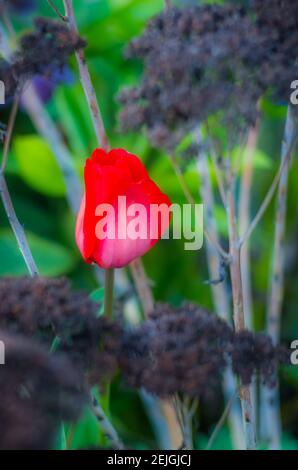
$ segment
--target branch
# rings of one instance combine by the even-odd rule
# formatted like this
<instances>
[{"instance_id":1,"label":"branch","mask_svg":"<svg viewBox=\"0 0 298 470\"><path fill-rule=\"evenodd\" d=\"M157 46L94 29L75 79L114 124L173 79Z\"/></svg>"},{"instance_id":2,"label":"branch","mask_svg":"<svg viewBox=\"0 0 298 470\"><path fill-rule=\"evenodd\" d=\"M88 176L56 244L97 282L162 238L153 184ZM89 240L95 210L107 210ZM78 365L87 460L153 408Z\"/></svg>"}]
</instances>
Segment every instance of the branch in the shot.
<instances>
[{"instance_id":1,"label":"branch","mask_svg":"<svg viewBox=\"0 0 298 470\"><path fill-rule=\"evenodd\" d=\"M82 84L91 115L94 128L99 144L103 149L107 150L109 147L109 145L102 118L95 91L93 86L88 68L86 62L84 50L82 49L76 52L76 57L79 69L80 76ZM73 33L78 34L78 30L74 13L72 0L64 0L65 11L69 26L70 29Z\"/></svg>"},{"instance_id":2,"label":"branch","mask_svg":"<svg viewBox=\"0 0 298 470\"><path fill-rule=\"evenodd\" d=\"M12 108L9 117L8 125L7 126L7 130L4 143L3 153L1 167L1 172L4 173L5 171L8 159L9 149L13 131L14 126L19 106L21 93L17 92L16 92L15 96L14 96Z\"/></svg>"},{"instance_id":3,"label":"branch","mask_svg":"<svg viewBox=\"0 0 298 470\"><path fill-rule=\"evenodd\" d=\"M67 17L60 13L58 9L55 5L52 0L47 0L47 1L49 5L56 14L62 21L66 22L68 21Z\"/></svg>"},{"instance_id":4,"label":"branch","mask_svg":"<svg viewBox=\"0 0 298 470\"><path fill-rule=\"evenodd\" d=\"M210 438L208 442L205 450L210 450L220 431L229 415L232 406L237 396L237 392L236 394L232 395L226 406L222 415L215 427Z\"/></svg>"},{"instance_id":5,"label":"branch","mask_svg":"<svg viewBox=\"0 0 298 470\"><path fill-rule=\"evenodd\" d=\"M139 257L130 264L130 268L133 279L135 285L137 290L138 296L142 305L142 308L144 312L146 317L153 311L154 307L154 300L147 276L145 272L143 263Z\"/></svg>"},{"instance_id":6,"label":"branch","mask_svg":"<svg viewBox=\"0 0 298 470\"><path fill-rule=\"evenodd\" d=\"M196 204L189 190L183 174L174 156L169 157L176 175L179 182L184 195L189 204L193 206ZM213 235L205 225L204 228L204 234L206 238L210 245L212 245L221 257L224 260L228 261L229 255L222 247L219 242L217 238L213 236Z\"/></svg>"},{"instance_id":7,"label":"branch","mask_svg":"<svg viewBox=\"0 0 298 470\"><path fill-rule=\"evenodd\" d=\"M201 151L197 159L197 167L200 178L200 188L201 198L204 204L205 212L205 224L214 240L219 241L219 235L214 213L215 204L214 200L214 196L211 183L211 177L208 166L208 161L207 156L204 151ZM213 300L216 314L230 323L230 304L226 282L224 281L217 284L211 283L212 293ZM242 420L240 407L238 402L233 402L231 408L231 412L229 416L229 422L232 434L234 445L236 449L244 449L244 441L242 429ZM221 262L217 252L207 239L206 249L208 269L210 279L216 279L219 275ZM229 401L237 389L237 385L236 380L230 369L225 372L223 386L225 399ZM196 135L200 143L202 137L199 128Z\"/></svg>"},{"instance_id":8,"label":"branch","mask_svg":"<svg viewBox=\"0 0 298 470\"><path fill-rule=\"evenodd\" d=\"M271 337L274 344L278 344L280 337L280 326L282 307L284 292L284 243L286 228L286 220L288 181L290 161L289 155L293 153L294 148L291 144L296 137L298 125L297 118L294 114L294 109L289 105L285 126L284 135L281 152L281 163L283 167L279 182L276 207L274 243L272 261L272 267L267 308L267 332ZM281 445L281 420L279 406L279 395L278 388L271 390L267 387L263 388L263 400L264 426L266 437L269 441L269 449L274 450L280 449Z\"/></svg>"},{"instance_id":9,"label":"branch","mask_svg":"<svg viewBox=\"0 0 298 470\"><path fill-rule=\"evenodd\" d=\"M227 171L227 181L228 185L227 190L227 210L229 234L230 254L231 259L230 264L230 270L233 299L233 313L235 329L236 331L240 331L246 328L244 313L243 296L240 257L240 248L237 230L236 212L234 194L235 179L230 168ZM251 393L249 386L240 385L240 389L239 393L242 409L246 447L249 450L254 450L256 447L256 441L254 415L252 404Z\"/></svg>"},{"instance_id":10,"label":"branch","mask_svg":"<svg viewBox=\"0 0 298 470\"><path fill-rule=\"evenodd\" d=\"M257 142L258 130L258 124L254 127L250 128L247 141L246 148L244 154L240 192L239 211L239 226L240 236L245 234L249 226L250 214L251 190L253 170L253 160ZM249 329L252 329L253 323L253 317L251 283L250 256L249 244L247 241L242 248L241 253L241 271L243 287L243 296L245 320L246 324Z\"/></svg>"},{"instance_id":11,"label":"branch","mask_svg":"<svg viewBox=\"0 0 298 470\"><path fill-rule=\"evenodd\" d=\"M113 449L118 450L124 450L125 448L124 444L120 439L117 432L105 414L102 408L99 403L93 395L92 398L92 407L95 415L97 419L101 426L103 432L106 437L111 443Z\"/></svg>"},{"instance_id":12,"label":"branch","mask_svg":"<svg viewBox=\"0 0 298 470\"><path fill-rule=\"evenodd\" d=\"M284 143L284 156L282 160L278 171L258 211L246 232L244 233L239 242L241 247L245 242L251 235L255 229L262 218L270 203L278 186L283 170L289 162L293 150L297 142L298 136L298 129L295 129L292 135L287 137L291 138L288 142Z\"/></svg>"},{"instance_id":13,"label":"branch","mask_svg":"<svg viewBox=\"0 0 298 470\"><path fill-rule=\"evenodd\" d=\"M298 126L297 118L294 115L294 110L289 106L287 115L281 152L281 162L282 170L279 182L276 207L274 244L272 262L272 273L270 283L270 292L268 300L268 319L267 330L272 338L274 344L278 344L280 337L280 320L283 296L284 288L284 242L286 226L287 195L290 158L294 150L294 142L297 142Z\"/></svg>"},{"instance_id":14,"label":"branch","mask_svg":"<svg viewBox=\"0 0 298 470\"><path fill-rule=\"evenodd\" d=\"M29 272L32 277L38 274L37 267L34 260L23 228L18 219L12 203L4 175L4 171L6 166L10 144L16 117L20 96L18 93L14 98L12 109L10 114L3 152L2 162L0 170L0 191L1 197L6 214L17 241L19 248Z\"/></svg>"},{"instance_id":15,"label":"branch","mask_svg":"<svg viewBox=\"0 0 298 470\"><path fill-rule=\"evenodd\" d=\"M38 275L38 270L32 255L25 233L23 227L20 223L18 219L11 200L5 179L4 174L0 170L0 191L1 197L8 220L14 233L21 253L31 276Z\"/></svg>"}]
</instances>

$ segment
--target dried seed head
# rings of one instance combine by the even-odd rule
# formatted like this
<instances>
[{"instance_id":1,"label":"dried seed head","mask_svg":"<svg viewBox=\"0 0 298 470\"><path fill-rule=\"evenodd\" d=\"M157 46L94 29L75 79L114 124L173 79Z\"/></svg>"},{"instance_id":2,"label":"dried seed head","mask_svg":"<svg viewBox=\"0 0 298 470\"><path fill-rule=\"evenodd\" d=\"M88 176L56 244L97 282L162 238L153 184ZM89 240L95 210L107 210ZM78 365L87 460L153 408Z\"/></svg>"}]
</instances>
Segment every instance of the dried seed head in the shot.
<instances>
[{"instance_id":1,"label":"dried seed head","mask_svg":"<svg viewBox=\"0 0 298 470\"><path fill-rule=\"evenodd\" d=\"M107 375L112 375L117 367L118 350L120 346L121 328L117 322L112 322L104 317L97 318L98 306L93 302L84 293L71 291L70 285L66 279L26 278L0 278L0 298L2 299L0 307L0 327L34 337L51 347L55 339L59 337L58 351L63 352L79 367L83 368L88 374L89 380L99 382Z\"/></svg>"},{"instance_id":2,"label":"dried seed head","mask_svg":"<svg viewBox=\"0 0 298 470\"><path fill-rule=\"evenodd\" d=\"M123 108L119 118L123 131L139 129L144 125L154 145L172 150L184 135L212 115L216 114L229 131L229 139L236 140L250 124L254 123L258 114L257 105L260 98L267 94L279 99L289 99L290 83L297 77L298 19L296 2L290 0L267 2L256 0L248 3L249 8L240 7L235 5L210 5L192 6L188 8L171 8L154 18L148 25L143 35L133 41L128 48L128 56L143 60L144 70L140 85L124 91L120 96Z\"/></svg>"},{"instance_id":3,"label":"dried seed head","mask_svg":"<svg viewBox=\"0 0 298 470\"><path fill-rule=\"evenodd\" d=\"M140 327L125 333L123 341L120 363L125 379L130 386L138 388L143 387L147 390L159 396L166 396L181 392L191 396L212 397L220 383L223 372L228 363L232 362L234 371L238 374L244 383L250 383L254 374L258 371L266 384L273 385L273 379L277 364L284 359L266 335L254 335L247 331L235 334L231 328L222 320L195 305L187 305L175 310L166 305L159 305L148 320Z\"/></svg>"},{"instance_id":4,"label":"dried seed head","mask_svg":"<svg viewBox=\"0 0 298 470\"><path fill-rule=\"evenodd\" d=\"M1 387L0 416L2 428L0 438L0 449L46 449L52 445L60 420L73 421L77 419L87 399L86 393L78 386L82 381L80 375L72 365L64 358L49 354L45 349L33 341L18 335L12 335L6 331L0 330L0 338L5 344L5 365L1 367L0 383Z\"/></svg>"},{"instance_id":5,"label":"dried seed head","mask_svg":"<svg viewBox=\"0 0 298 470\"><path fill-rule=\"evenodd\" d=\"M20 86L29 79L37 75L51 76L54 71L63 70L71 54L80 49L86 46L86 42L76 34L69 30L67 26L61 22L40 17L35 20L35 30L22 36L20 41L19 48L12 58L10 65L8 69L4 67L3 62L0 68L1 78L9 89L15 90L16 86Z\"/></svg>"}]
</instances>

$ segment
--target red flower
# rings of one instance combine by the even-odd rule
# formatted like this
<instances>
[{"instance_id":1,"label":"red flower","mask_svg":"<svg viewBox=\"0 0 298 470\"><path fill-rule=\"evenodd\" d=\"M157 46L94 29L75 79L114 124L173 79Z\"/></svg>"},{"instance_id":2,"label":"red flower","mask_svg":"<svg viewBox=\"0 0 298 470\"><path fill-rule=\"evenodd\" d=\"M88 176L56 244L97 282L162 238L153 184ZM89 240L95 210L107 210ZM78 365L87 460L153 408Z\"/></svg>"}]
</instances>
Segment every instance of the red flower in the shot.
<instances>
[{"instance_id":1,"label":"red flower","mask_svg":"<svg viewBox=\"0 0 298 470\"><path fill-rule=\"evenodd\" d=\"M112 268L123 267L136 258L146 253L157 241L168 226L170 219L169 208L171 204L169 199L150 178L142 162L135 156L122 149L115 149L107 153L101 149L96 149L92 154L91 159L87 159L84 172L85 186L85 192L77 219L76 232L76 238L77 244L85 260L89 263L94 262L104 268ZM163 218L151 212L152 207L163 209Z\"/></svg>"}]
</instances>

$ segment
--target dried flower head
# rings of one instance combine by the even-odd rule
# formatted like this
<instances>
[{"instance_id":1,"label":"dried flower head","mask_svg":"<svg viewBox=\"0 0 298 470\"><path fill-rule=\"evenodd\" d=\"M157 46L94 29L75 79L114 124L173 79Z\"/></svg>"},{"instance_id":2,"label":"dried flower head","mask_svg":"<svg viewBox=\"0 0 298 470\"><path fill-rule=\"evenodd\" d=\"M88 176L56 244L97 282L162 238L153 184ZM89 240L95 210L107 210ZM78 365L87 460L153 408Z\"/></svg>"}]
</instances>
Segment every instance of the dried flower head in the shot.
<instances>
[{"instance_id":1,"label":"dried flower head","mask_svg":"<svg viewBox=\"0 0 298 470\"><path fill-rule=\"evenodd\" d=\"M1 367L0 383L1 387L0 416L1 424L0 449L46 449L52 445L60 420L74 421L79 417L82 407L87 401L86 393L78 386L82 381L76 369L67 361L63 358L49 354L45 349L33 341L17 335L11 335L6 331L0 330L0 339L5 343L5 366Z\"/></svg>"},{"instance_id":2,"label":"dried flower head","mask_svg":"<svg viewBox=\"0 0 298 470\"><path fill-rule=\"evenodd\" d=\"M0 69L0 77L5 83L7 90L11 89L15 89L17 85L21 85L29 79L37 75L51 76L54 71L63 70L67 62L70 55L76 51L86 46L86 42L76 34L69 30L69 28L62 22L41 17L34 20L35 30L25 34L21 38L19 48L12 58L9 68L2 62Z\"/></svg>"},{"instance_id":3,"label":"dried flower head","mask_svg":"<svg viewBox=\"0 0 298 470\"><path fill-rule=\"evenodd\" d=\"M258 370L266 384L273 385L272 380L277 364L285 359L273 345L269 337L265 335L254 335L247 331L235 333L227 323L197 306L193 305L187 305L175 310L166 305L158 305L148 321L138 328L125 333L120 360L120 365L127 383L131 386L138 388L143 387L147 390L159 396L166 396L180 392L193 396L211 397L220 383L225 368L231 361L234 370L240 377L244 383L250 383L254 375Z\"/></svg>"},{"instance_id":4,"label":"dried flower head","mask_svg":"<svg viewBox=\"0 0 298 470\"><path fill-rule=\"evenodd\" d=\"M143 387L149 391L160 396L165 396L179 392L183 392L192 395L209 395L218 384L223 370L226 364L225 352L232 337L232 333L229 327L221 320L196 306L188 305L176 310L171 309L168 305L159 305L148 320L136 330L126 332L123 343L123 349L120 362L125 377L129 385L136 387Z\"/></svg>"},{"instance_id":5,"label":"dried flower head","mask_svg":"<svg viewBox=\"0 0 298 470\"><path fill-rule=\"evenodd\" d=\"M104 317L97 317L98 306L84 293L71 291L69 282L65 279L25 278L0 278L0 296L2 300L0 307L0 327L24 334L38 339L50 348L56 340L59 352L64 352L78 367L82 367L88 374L89 380L100 381L107 374L112 376L117 366L118 351L120 347L121 329L117 322L112 322Z\"/></svg>"},{"instance_id":6,"label":"dried flower head","mask_svg":"<svg viewBox=\"0 0 298 470\"><path fill-rule=\"evenodd\" d=\"M267 93L286 100L289 95L291 81L298 75L296 53L298 45L298 31L297 8L291 0L274 1L272 7L270 2L252 1L249 8L232 5L210 5L192 6L188 8L171 8L160 14L149 23L143 35L133 41L128 49L128 56L142 60L144 64L144 72L139 86L123 90L120 100L124 106L120 116L120 120L123 130L135 130L145 126L149 136L155 146L173 149L184 135L210 116L216 114L229 130L229 137L233 134L239 135L249 124L253 124L258 114L257 107L259 99Z\"/></svg>"}]
</instances>

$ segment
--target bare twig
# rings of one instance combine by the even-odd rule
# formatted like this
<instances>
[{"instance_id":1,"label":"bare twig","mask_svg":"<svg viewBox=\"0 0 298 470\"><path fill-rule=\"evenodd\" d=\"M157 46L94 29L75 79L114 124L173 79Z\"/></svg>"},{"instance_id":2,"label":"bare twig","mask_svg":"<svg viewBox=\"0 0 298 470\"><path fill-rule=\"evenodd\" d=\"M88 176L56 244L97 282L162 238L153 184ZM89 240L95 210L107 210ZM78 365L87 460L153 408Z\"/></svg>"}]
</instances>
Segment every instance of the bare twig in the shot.
<instances>
[{"instance_id":1,"label":"bare twig","mask_svg":"<svg viewBox=\"0 0 298 470\"><path fill-rule=\"evenodd\" d=\"M228 417L229 414L232 406L237 396L237 392L234 393L234 394L229 400L225 408L221 417L215 427L210 437L206 447L206 450L210 450L217 437L225 422Z\"/></svg>"},{"instance_id":2,"label":"bare twig","mask_svg":"<svg viewBox=\"0 0 298 470\"><path fill-rule=\"evenodd\" d=\"M279 170L275 176L271 185L258 211L250 225L246 231L242 236L239 243L241 247L251 235L255 229L262 218L270 203L278 186L284 168L288 163L292 153L292 151L295 146L297 142L298 134L298 130L295 130L291 140L286 148L284 157L280 164Z\"/></svg>"},{"instance_id":3,"label":"bare twig","mask_svg":"<svg viewBox=\"0 0 298 470\"><path fill-rule=\"evenodd\" d=\"M208 229L208 232L212 238L219 245L219 240L218 233L214 216L214 198L211 185L208 167L207 156L202 151L197 159L197 167L200 178L200 192L204 207L205 225ZM212 292L215 305L215 309L218 315L228 321L230 321L230 316L229 312L230 308L225 283L216 283L218 284L211 283ZM215 279L219 278L221 259L211 243L208 239L206 247L207 251L207 260L209 271L209 275L210 279Z\"/></svg>"},{"instance_id":4,"label":"bare twig","mask_svg":"<svg viewBox=\"0 0 298 470\"><path fill-rule=\"evenodd\" d=\"M166 10L167 9L171 7L171 0L164 0Z\"/></svg>"},{"instance_id":5,"label":"bare twig","mask_svg":"<svg viewBox=\"0 0 298 470\"><path fill-rule=\"evenodd\" d=\"M205 212L205 224L208 228L209 232L215 240L219 241L218 229L214 215L214 209L215 205L213 192L211 184L211 178L208 166L207 157L204 151L199 153L197 160L197 167L200 178L200 192L202 200L204 204ZM213 300L215 309L217 315L229 322L231 321L230 310L230 305L226 282L224 281L217 284L211 284ZM236 449L244 449L244 437L243 433L241 412L239 402L233 401L231 407L231 411L229 415L229 421L234 445ZM217 252L207 239L206 250L208 267L210 279L216 279L219 275L221 262ZM237 381L229 368L225 373L223 385L225 398L229 402L237 389ZM198 140L201 141L201 134L199 129L197 135Z\"/></svg>"},{"instance_id":6,"label":"bare twig","mask_svg":"<svg viewBox=\"0 0 298 470\"><path fill-rule=\"evenodd\" d=\"M10 143L14 126L20 101L20 97L21 95L18 91L14 96L12 108L10 114L5 138L3 152L1 167L1 172L4 173L6 166L8 158L9 150Z\"/></svg>"},{"instance_id":7,"label":"bare twig","mask_svg":"<svg viewBox=\"0 0 298 470\"><path fill-rule=\"evenodd\" d=\"M281 152L281 163L283 167L279 182L277 198L275 224L274 245L273 250L271 275L267 308L267 331L273 340L274 344L278 344L280 337L280 323L283 297L284 293L284 242L286 226L287 192L290 161L288 155L292 155L294 148L292 143L296 138L298 126L297 117L294 113L294 109L289 105L287 115ZM278 387L272 390L265 386L262 392L263 403L263 410L265 437L268 441L270 450L279 450L281 447L281 421L279 403L279 392Z\"/></svg>"},{"instance_id":8,"label":"bare twig","mask_svg":"<svg viewBox=\"0 0 298 470\"><path fill-rule=\"evenodd\" d=\"M52 0L47 0L47 1L49 5L55 13L62 21L66 22L68 21L67 17L59 12L58 8L57 8Z\"/></svg>"},{"instance_id":9,"label":"bare twig","mask_svg":"<svg viewBox=\"0 0 298 470\"><path fill-rule=\"evenodd\" d=\"M102 408L99 403L93 395L92 398L92 405L94 413L97 419L101 426L103 432L106 437L111 443L113 449L118 450L122 450L126 448L123 443L120 439L117 432L105 414Z\"/></svg>"},{"instance_id":10,"label":"bare twig","mask_svg":"<svg viewBox=\"0 0 298 470\"><path fill-rule=\"evenodd\" d=\"M267 322L268 320L267 330L276 345L279 341L280 335L280 319L283 296L284 284L284 242L286 223L287 195L288 181L290 158L294 149L295 142L297 142L298 124L297 118L294 114L294 110L289 105L284 134L281 152L281 160L282 170L279 182L277 198L276 213L276 217L273 254L272 263L273 267L270 284L270 292L268 300L268 311Z\"/></svg>"},{"instance_id":11,"label":"bare twig","mask_svg":"<svg viewBox=\"0 0 298 470\"><path fill-rule=\"evenodd\" d=\"M14 98L12 110L10 115L4 147L1 167L0 172L0 192L5 211L12 229L15 235L19 248L29 272L32 277L38 274L37 267L34 260L23 228L18 219L9 193L4 174L12 135L19 101L19 95Z\"/></svg>"},{"instance_id":12,"label":"bare twig","mask_svg":"<svg viewBox=\"0 0 298 470\"><path fill-rule=\"evenodd\" d=\"M146 275L143 264L139 258L131 262L130 266L132 277L138 293L138 296L142 305L142 308L146 317L153 311L154 307L154 300L147 276Z\"/></svg>"},{"instance_id":13,"label":"bare twig","mask_svg":"<svg viewBox=\"0 0 298 470\"><path fill-rule=\"evenodd\" d=\"M231 169L227 168L227 211L229 232L230 254L231 259L230 264L230 270L233 299L233 313L234 323L236 331L240 331L246 328L244 314L243 295L241 274L240 253L240 248L237 229L236 212L234 192L235 179ZM256 433L250 388L246 386L241 385L239 394L242 408L246 446L247 450L252 450L256 448Z\"/></svg>"},{"instance_id":14,"label":"bare twig","mask_svg":"<svg viewBox=\"0 0 298 470\"><path fill-rule=\"evenodd\" d=\"M103 149L107 150L109 147L107 136L105 130L103 121L96 95L91 79L90 75L89 70L86 63L84 50L82 49L76 52L76 57L79 69L82 85L91 114L95 132L99 143ZM78 34L78 30L75 17L72 0L64 0L65 11L69 26L70 30L77 34Z\"/></svg>"},{"instance_id":15,"label":"bare twig","mask_svg":"<svg viewBox=\"0 0 298 470\"><path fill-rule=\"evenodd\" d=\"M12 229L14 233L21 253L31 276L38 275L38 270L32 255L23 227L20 223L18 219L11 200L5 179L4 174L0 171L0 191L1 197L5 210L7 216Z\"/></svg>"},{"instance_id":16,"label":"bare twig","mask_svg":"<svg viewBox=\"0 0 298 470\"><path fill-rule=\"evenodd\" d=\"M250 220L251 192L253 169L253 164L258 134L259 122L257 122L255 126L249 129L247 140L244 150L242 159L239 158L239 164L242 160L243 165L242 169L240 190L239 211L239 230L240 236L244 234L248 228ZM243 301L245 324L248 329L253 330L253 307L252 296L251 275L250 244L248 239L241 249L240 258L243 293ZM251 383L250 388L254 413L257 414L257 394L256 383Z\"/></svg>"},{"instance_id":17,"label":"bare twig","mask_svg":"<svg viewBox=\"0 0 298 470\"><path fill-rule=\"evenodd\" d=\"M244 154L240 192L239 209L239 231L241 237L247 230L249 225L250 215L250 207L251 189L253 169L253 162L257 141L258 129L258 125L257 125L249 130L247 142ZM252 329L252 304L251 281L250 264L249 243L248 241L243 246L241 252L241 270L243 289L243 294L244 310L246 326L250 329Z\"/></svg>"},{"instance_id":18,"label":"bare twig","mask_svg":"<svg viewBox=\"0 0 298 470\"><path fill-rule=\"evenodd\" d=\"M194 199L190 192L184 176L179 166L179 165L174 156L170 156L170 160L184 195L189 204L193 206L195 205ZM204 226L204 234L207 240L215 249L218 253L224 260L228 261L229 255L222 247L219 242L217 238L210 232L208 227Z\"/></svg>"}]
</instances>

